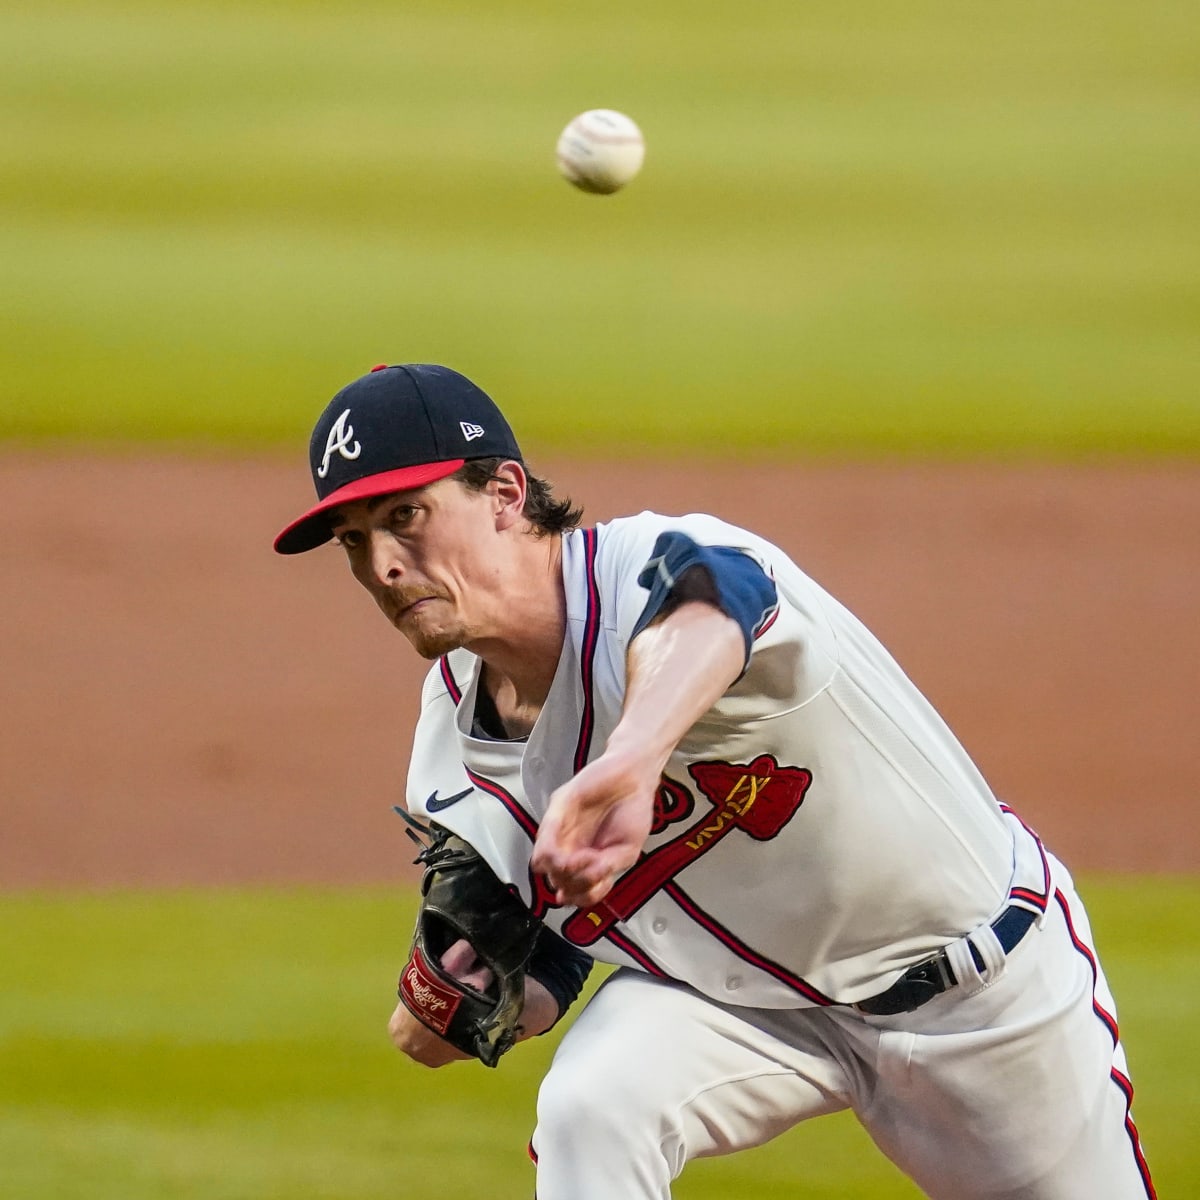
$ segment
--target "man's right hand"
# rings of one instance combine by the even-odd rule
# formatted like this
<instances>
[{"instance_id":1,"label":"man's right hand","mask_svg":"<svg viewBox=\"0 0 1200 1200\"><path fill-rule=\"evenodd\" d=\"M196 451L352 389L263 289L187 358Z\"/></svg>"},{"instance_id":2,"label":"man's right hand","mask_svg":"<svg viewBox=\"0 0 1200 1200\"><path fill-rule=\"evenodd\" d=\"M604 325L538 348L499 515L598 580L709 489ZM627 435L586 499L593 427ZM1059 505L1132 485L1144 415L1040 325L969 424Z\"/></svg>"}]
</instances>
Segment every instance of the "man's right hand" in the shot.
<instances>
[{"instance_id":1,"label":"man's right hand","mask_svg":"<svg viewBox=\"0 0 1200 1200\"><path fill-rule=\"evenodd\" d=\"M631 642L628 653L626 699L621 719L609 737L604 752L553 793L535 839L531 862L534 872L548 877L559 904L585 908L602 903L617 876L634 865L643 851L652 824L654 799L661 773L680 739L726 690L743 669L745 649L740 625L706 600L687 601L655 621Z\"/></svg>"},{"instance_id":2,"label":"man's right hand","mask_svg":"<svg viewBox=\"0 0 1200 1200\"><path fill-rule=\"evenodd\" d=\"M530 864L535 872L548 877L559 903L583 908L599 903L611 888L615 877L636 863L649 834L661 761L641 757L637 755L624 755L611 748L554 792L537 834Z\"/></svg>"}]
</instances>

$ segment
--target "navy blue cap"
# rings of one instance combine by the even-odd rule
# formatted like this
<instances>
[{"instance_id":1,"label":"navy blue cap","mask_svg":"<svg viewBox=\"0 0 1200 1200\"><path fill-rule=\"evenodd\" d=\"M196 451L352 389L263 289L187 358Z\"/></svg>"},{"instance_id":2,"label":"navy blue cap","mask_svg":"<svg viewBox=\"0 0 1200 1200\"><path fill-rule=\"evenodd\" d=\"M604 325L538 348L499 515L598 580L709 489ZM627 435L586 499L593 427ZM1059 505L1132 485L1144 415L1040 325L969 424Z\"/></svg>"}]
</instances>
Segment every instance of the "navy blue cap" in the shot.
<instances>
[{"instance_id":1,"label":"navy blue cap","mask_svg":"<svg viewBox=\"0 0 1200 1200\"><path fill-rule=\"evenodd\" d=\"M288 525L275 539L274 548L281 554L301 553L331 540L328 511L338 505L428 484L455 472L470 458L500 457L522 461L521 453L507 421L490 397L466 377L446 367L426 363L379 367L339 390L322 414L312 433L308 455L318 503Z\"/></svg>"}]
</instances>

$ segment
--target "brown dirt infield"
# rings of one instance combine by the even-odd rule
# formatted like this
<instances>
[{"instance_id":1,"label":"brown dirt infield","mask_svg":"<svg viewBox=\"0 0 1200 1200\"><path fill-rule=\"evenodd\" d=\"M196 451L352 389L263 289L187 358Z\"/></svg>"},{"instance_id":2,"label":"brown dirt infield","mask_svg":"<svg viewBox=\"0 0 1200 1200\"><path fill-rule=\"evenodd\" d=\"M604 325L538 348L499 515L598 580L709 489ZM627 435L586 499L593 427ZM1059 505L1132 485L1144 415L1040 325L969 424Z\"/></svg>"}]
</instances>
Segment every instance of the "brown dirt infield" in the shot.
<instances>
[{"instance_id":1,"label":"brown dirt infield","mask_svg":"<svg viewBox=\"0 0 1200 1200\"><path fill-rule=\"evenodd\" d=\"M89 455L10 449L0 453L3 753L0 769L0 887L379 882L407 876L408 844L389 808L402 792L409 730L424 667L352 583L335 548L287 560L270 552L271 537L309 496L302 462ZM709 510L769 535L870 624L950 722L997 789L1078 869L1190 872L1200 867L1200 831L1194 795L1200 744L1195 725L1200 658L1200 469L1193 465L1111 466L580 464L541 461L535 465L599 519L649 506L665 512Z\"/></svg>"}]
</instances>

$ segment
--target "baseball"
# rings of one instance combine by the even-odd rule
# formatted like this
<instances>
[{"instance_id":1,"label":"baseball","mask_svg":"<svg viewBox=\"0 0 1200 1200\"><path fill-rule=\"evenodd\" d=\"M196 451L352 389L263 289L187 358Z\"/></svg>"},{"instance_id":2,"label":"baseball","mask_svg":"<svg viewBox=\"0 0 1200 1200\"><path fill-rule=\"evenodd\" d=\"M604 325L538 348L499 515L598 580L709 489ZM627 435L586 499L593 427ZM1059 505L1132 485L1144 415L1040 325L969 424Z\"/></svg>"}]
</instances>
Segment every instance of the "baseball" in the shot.
<instances>
[{"instance_id":1,"label":"baseball","mask_svg":"<svg viewBox=\"0 0 1200 1200\"><path fill-rule=\"evenodd\" d=\"M559 137L556 152L559 171L574 186L586 192L600 194L612 194L630 182L639 172L643 164L645 149L641 132L633 120L619 112L607 109L597 109L584 112L572 119Z\"/></svg>"}]
</instances>

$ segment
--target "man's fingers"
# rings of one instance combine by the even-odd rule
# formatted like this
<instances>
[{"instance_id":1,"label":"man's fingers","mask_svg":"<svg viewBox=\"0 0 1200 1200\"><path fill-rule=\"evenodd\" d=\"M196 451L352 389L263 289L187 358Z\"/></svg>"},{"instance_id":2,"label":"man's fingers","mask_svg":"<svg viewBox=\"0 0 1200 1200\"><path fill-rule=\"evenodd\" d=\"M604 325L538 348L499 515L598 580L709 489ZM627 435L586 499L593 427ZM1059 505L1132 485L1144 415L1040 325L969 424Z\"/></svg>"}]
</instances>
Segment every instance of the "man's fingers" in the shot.
<instances>
[{"instance_id":1,"label":"man's fingers","mask_svg":"<svg viewBox=\"0 0 1200 1200\"><path fill-rule=\"evenodd\" d=\"M548 813L537 833L530 864L536 873L548 875L554 883L556 877L571 873L573 866L573 860L579 856L581 849L577 838L564 836L560 821L553 815Z\"/></svg>"},{"instance_id":2,"label":"man's fingers","mask_svg":"<svg viewBox=\"0 0 1200 1200\"><path fill-rule=\"evenodd\" d=\"M592 881L575 878L565 879L557 884L552 878L551 883L556 889L556 900L561 905L572 907L591 907L597 904L608 894L612 886L612 877Z\"/></svg>"},{"instance_id":3,"label":"man's fingers","mask_svg":"<svg viewBox=\"0 0 1200 1200\"><path fill-rule=\"evenodd\" d=\"M598 905L609 892L612 886L612 879L607 879L592 886L581 890L577 885L559 889L556 893L556 899L559 904L565 907L584 908L592 908Z\"/></svg>"},{"instance_id":4,"label":"man's fingers","mask_svg":"<svg viewBox=\"0 0 1200 1200\"><path fill-rule=\"evenodd\" d=\"M590 906L599 902L610 891L614 881L622 866L617 860L617 856L610 852L589 850L579 852L566 858L563 865L550 869L545 873L555 891L557 903L579 907Z\"/></svg>"},{"instance_id":5,"label":"man's fingers","mask_svg":"<svg viewBox=\"0 0 1200 1200\"><path fill-rule=\"evenodd\" d=\"M604 873L625 868L626 864L606 861L620 855L621 847L601 845L601 820L590 814L548 812L537 832L530 864L536 872L548 875L553 881L556 875L569 875L593 870L596 863Z\"/></svg>"},{"instance_id":6,"label":"man's fingers","mask_svg":"<svg viewBox=\"0 0 1200 1200\"><path fill-rule=\"evenodd\" d=\"M460 938L450 945L441 958L441 966L447 973L457 978L471 969L476 959L476 954L474 949L466 939Z\"/></svg>"},{"instance_id":7,"label":"man's fingers","mask_svg":"<svg viewBox=\"0 0 1200 1200\"><path fill-rule=\"evenodd\" d=\"M559 904L583 907L598 904L611 888L615 877L633 865L641 853L648 833L653 793L630 788L629 780L605 767L604 759L598 759L554 792L536 836L530 863L533 871L548 878Z\"/></svg>"},{"instance_id":8,"label":"man's fingers","mask_svg":"<svg viewBox=\"0 0 1200 1200\"><path fill-rule=\"evenodd\" d=\"M458 939L445 952L441 958L441 965L444 970L462 983L481 992L486 991L495 978L493 972L479 959L475 950L466 939Z\"/></svg>"}]
</instances>

